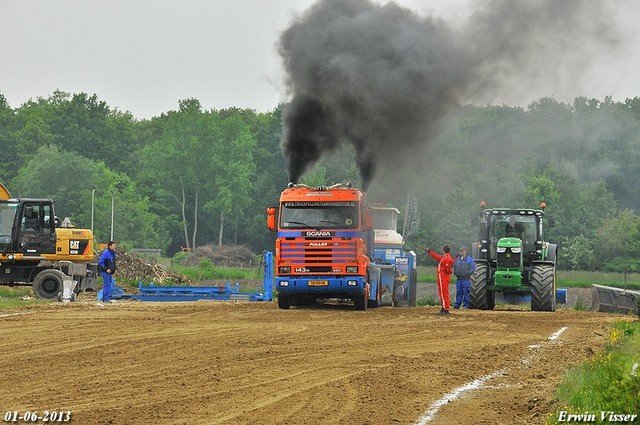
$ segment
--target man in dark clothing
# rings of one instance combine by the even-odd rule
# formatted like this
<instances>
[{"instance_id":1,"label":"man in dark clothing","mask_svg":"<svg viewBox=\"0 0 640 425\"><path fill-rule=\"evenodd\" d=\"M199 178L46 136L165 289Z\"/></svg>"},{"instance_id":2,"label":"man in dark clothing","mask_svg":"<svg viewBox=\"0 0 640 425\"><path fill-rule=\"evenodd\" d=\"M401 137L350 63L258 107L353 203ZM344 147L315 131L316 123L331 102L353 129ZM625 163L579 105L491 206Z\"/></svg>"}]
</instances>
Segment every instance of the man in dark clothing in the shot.
<instances>
[{"instance_id":1,"label":"man in dark clothing","mask_svg":"<svg viewBox=\"0 0 640 425\"><path fill-rule=\"evenodd\" d=\"M110 241L107 246L107 248L101 254L98 265L103 279L102 302L110 303L114 288L115 285L113 275L116 271L116 244L114 241Z\"/></svg>"},{"instance_id":2,"label":"man in dark clothing","mask_svg":"<svg viewBox=\"0 0 640 425\"><path fill-rule=\"evenodd\" d=\"M454 304L454 308L458 309L461 305L469 309L471 284L470 279L471 275L474 273L476 265L472 258L467 255L466 247L460 247L460 252L456 259L453 268L453 274L457 277L456 290L456 300Z\"/></svg>"}]
</instances>

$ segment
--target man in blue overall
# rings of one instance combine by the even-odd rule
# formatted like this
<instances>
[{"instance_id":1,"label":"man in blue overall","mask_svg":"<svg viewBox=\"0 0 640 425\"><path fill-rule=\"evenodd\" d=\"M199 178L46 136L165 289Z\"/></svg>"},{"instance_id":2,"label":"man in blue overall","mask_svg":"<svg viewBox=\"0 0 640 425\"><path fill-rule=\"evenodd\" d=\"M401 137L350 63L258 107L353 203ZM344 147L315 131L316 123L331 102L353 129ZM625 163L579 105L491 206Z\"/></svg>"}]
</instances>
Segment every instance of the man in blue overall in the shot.
<instances>
[{"instance_id":1,"label":"man in blue overall","mask_svg":"<svg viewBox=\"0 0 640 425\"><path fill-rule=\"evenodd\" d=\"M453 268L453 274L457 277L456 290L456 300L453 308L458 309L461 305L466 308L469 308L471 284L470 278L474 272L476 267L475 263L471 257L467 255L466 247L460 247L460 252L456 259Z\"/></svg>"},{"instance_id":2,"label":"man in blue overall","mask_svg":"<svg viewBox=\"0 0 640 425\"><path fill-rule=\"evenodd\" d=\"M109 241L107 248L101 254L98 265L103 279L103 283L102 302L111 303L111 298L113 294L115 284L113 276L116 270L116 243L113 241Z\"/></svg>"}]
</instances>

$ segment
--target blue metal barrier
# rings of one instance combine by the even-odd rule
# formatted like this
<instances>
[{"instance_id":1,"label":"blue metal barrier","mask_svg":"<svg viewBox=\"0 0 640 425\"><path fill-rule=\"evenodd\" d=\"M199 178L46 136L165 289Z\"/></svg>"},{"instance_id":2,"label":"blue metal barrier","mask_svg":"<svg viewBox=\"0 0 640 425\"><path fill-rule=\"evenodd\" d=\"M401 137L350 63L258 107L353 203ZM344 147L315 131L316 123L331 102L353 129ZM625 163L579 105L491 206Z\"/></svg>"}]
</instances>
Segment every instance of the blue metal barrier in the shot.
<instances>
[{"instance_id":1,"label":"blue metal barrier","mask_svg":"<svg viewBox=\"0 0 640 425\"><path fill-rule=\"evenodd\" d=\"M144 301L162 302L212 300L217 300L221 301L230 300L259 301L272 301L273 275L273 254L269 251L265 251L263 256L264 262L264 276L262 292L248 293L250 292L240 292L240 286L238 282L232 285L228 282L223 286L155 286L153 282L148 285L144 285L140 281L138 286L139 294L126 294L120 286L115 288L111 299L128 299ZM102 295L102 289L97 293L97 299L101 301Z\"/></svg>"}]
</instances>

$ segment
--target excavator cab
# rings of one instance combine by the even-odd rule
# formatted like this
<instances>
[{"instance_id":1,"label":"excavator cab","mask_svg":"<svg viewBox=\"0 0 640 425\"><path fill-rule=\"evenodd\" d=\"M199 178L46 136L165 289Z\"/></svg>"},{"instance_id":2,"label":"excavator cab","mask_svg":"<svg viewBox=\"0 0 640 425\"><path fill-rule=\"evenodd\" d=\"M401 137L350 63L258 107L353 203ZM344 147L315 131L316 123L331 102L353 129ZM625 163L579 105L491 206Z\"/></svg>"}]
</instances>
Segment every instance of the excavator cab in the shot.
<instances>
[{"instance_id":1,"label":"excavator cab","mask_svg":"<svg viewBox=\"0 0 640 425\"><path fill-rule=\"evenodd\" d=\"M55 253L56 236L55 231L55 218L53 214L53 201L44 199L10 199L0 201L0 250L4 253L21 253L28 256L40 255L47 253L51 254Z\"/></svg>"}]
</instances>

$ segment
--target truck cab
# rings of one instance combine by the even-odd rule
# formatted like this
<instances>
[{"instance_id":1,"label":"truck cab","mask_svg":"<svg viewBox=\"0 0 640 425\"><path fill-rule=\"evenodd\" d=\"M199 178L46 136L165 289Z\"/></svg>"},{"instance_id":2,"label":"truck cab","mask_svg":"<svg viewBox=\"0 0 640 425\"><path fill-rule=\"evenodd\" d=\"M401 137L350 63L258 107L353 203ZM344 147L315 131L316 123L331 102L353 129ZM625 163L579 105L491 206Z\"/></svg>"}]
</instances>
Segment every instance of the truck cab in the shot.
<instances>
[{"instance_id":1,"label":"truck cab","mask_svg":"<svg viewBox=\"0 0 640 425\"><path fill-rule=\"evenodd\" d=\"M370 285L370 265L373 252L373 233L366 209L366 198L363 192L348 185L335 185L328 187L312 187L293 183L281 193L277 221L275 208L268 209L268 228L277 231L275 251L275 282L280 308L287 309L291 306L310 304L319 299L351 299L357 311L366 309Z\"/></svg>"}]
</instances>

